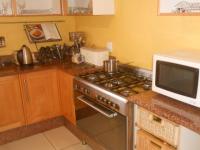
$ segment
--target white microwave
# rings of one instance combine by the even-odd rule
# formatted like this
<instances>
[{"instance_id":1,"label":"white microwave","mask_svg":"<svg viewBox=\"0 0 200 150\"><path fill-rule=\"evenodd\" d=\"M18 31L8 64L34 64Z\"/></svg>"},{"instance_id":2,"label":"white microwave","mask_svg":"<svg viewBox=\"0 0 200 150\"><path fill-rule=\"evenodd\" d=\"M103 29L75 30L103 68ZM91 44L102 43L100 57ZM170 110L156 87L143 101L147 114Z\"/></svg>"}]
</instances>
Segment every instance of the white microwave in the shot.
<instances>
[{"instance_id":1,"label":"white microwave","mask_svg":"<svg viewBox=\"0 0 200 150\"><path fill-rule=\"evenodd\" d=\"M200 108L200 79L199 75L200 69L200 53L194 52L180 52L182 51L168 54L155 54L153 57L153 63L152 90L163 95L167 96L180 101Z\"/></svg>"}]
</instances>

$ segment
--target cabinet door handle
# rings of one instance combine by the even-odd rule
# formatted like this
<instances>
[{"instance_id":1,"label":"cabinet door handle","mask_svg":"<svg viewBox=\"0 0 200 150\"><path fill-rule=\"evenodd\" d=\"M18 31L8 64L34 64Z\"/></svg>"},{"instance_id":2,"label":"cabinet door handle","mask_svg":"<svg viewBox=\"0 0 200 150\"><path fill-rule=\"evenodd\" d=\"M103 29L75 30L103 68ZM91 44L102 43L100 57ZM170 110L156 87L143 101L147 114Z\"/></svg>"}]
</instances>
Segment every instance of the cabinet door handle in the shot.
<instances>
[{"instance_id":1,"label":"cabinet door handle","mask_svg":"<svg viewBox=\"0 0 200 150\"><path fill-rule=\"evenodd\" d=\"M163 120L161 118L154 115L150 115L150 120L158 123L161 124L163 123Z\"/></svg>"},{"instance_id":2,"label":"cabinet door handle","mask_svg":"<svg viewBox=\"0 0 200 150\"><path fill-rule=\"evenodd\" d=\"M161 146L158 144L152 141L150 141L151 145L152 145L157 148L161 150L162 150L162 146Z\"/></svg>"},{"instance_id":3,"label":"cabinet door handle","mask_svg":"<svg viewBox=\"0 0 200 150\"><path fill-rule=\"evenodd\" d=\"M28 85L27 80L24 80L25 92L26 98L29 103L30 99L28 89Z\"/></svg>"}]
</instances>

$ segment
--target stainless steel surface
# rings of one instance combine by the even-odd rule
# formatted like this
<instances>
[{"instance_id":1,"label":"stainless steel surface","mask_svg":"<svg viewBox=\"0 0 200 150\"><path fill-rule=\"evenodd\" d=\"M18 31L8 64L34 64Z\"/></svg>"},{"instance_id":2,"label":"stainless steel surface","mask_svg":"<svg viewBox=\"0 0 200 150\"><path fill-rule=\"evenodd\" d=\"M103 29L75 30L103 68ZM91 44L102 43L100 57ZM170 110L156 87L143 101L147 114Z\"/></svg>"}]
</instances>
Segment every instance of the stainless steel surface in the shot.
<instances>
[{"instance_id":1,"label":"stainless steel surface","mask_svg":"<svg viewBox=\"0 0 200 150\"><path fill-rule=\"evenodd\" d=\"M119 61L117 61L115 57L110 57L109 60L104 61L104 71L108 73L114 73L118 72L118 67Z\"/></svg>"},{"instance_id":2,"label":"stainless steel surface","mask_svg":"<svg viewBox=\"0 0 200 150\"><path fill-rule=\"evenodd\" d=\"M78 96L77 99L83 102L94 109L99 112L103 115L109 118L113 118L117 116L117 113L108 109L107 108L100 105L98 105L87 98L86 96L82 95L80 96Z\"/></svg>"},{"instance_id":3,"label":"stainless steel surface","mask_svg":"<svg viewBox=\"0 0 200 150\"><path fill-rule=\"evenodd\" d=\"M33 63L33 59L32 54L30 48L25 45L23 45L19 51L18 50L16 54L17 56L17 60L20 65L32 65Z\"/></svg>"},{"instance_id":4,"label":"stainless steel surface","mask_svg":"<svg viewBox=\"0 0 200 150\"><path fill-rule=\"evenodd\" d=\"M95 102L100 103L108 107L109 108L113 109L113 110L122 114L126 116L127 114L127 106L128 100L125 98L108 91L93 84L83 80L82 79L77 77L74 81L75 90L87 95L89 94L91 98L93 98Z\"/></svg>"}]
</instances>

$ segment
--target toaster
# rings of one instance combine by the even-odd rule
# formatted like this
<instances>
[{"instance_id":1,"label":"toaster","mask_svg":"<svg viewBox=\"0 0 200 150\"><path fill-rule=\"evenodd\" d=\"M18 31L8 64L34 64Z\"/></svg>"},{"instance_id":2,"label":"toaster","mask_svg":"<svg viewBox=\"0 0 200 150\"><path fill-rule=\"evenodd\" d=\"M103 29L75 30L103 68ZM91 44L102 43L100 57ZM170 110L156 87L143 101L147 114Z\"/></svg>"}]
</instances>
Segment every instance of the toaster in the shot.
<instances>
[{"instance_id":1,"label":"toaster","mask_svg":"<svg viewBox=\"0 0 200 150\"><path fill-rule=\"evenodd\" d=\"M103 63L104 61L109 59L109 51L107 49L103 49L91 48L83 47L80 49L81 55L83 55L85 59L85 62L98 66L103 66Z\"/></svg>"}]
</instances>

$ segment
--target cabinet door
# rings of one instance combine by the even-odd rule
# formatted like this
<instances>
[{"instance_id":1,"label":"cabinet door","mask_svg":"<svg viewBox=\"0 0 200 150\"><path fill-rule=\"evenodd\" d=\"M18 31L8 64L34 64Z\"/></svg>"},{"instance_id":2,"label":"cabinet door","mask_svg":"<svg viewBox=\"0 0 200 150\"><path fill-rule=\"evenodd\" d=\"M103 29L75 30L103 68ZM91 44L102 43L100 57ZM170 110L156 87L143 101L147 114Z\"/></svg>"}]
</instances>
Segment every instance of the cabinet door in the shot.
<instances>
[{"instance_id":1,"label":"cabinet door","mask_svg":"<svg viewBox=\"0 0 200 150\"><path fill-rule=\"evenodd\" d=\"M60 71L60 88L61 102L61 106L62 112L66 119L68 119L71 123L76 124L75 121L76 120L75 117L75 109L73 95L73 78L75 78L71 75L64 72Z\"/></svg>"},{"instance_id":2,"label":"cabinet door","mask_svg":"<svg viewBox=\"0 0 200 150\"><path fill-rule=\"evenodd\" d=\"M12 1L10 0L0 0L0 16L8 16L13 14L12 3Z\"/></svg>"},{"instance_id":3,"label":"cabinet door","mask_svg":"<svg viewBox=\"0 0 200 150\"><path fill-rule=\"evenodd\" d=\"M27 118L27 123L30 124L44 120L55 117L60 115L60 108L59 97L57 79L57 70L46 70L44 71L40 71L28 73L22 75L22 82L24 94L26 112Z\"/></svg>"},{"instance_id":4,"label":"cabinet door","mask_svg":"<svg viewBox=\"0 0 200 150\"><path fill-rule=\"evenodd\" d=\"M19 79L17 75L13 76L0 77L0 132L3 131L13 128L19 127L23 125L24 125L24 117L22 104L22 100L20 88Z\"/></svg>"},{"instance_id":5,"label":"cabinet door","mask_svg":"<svg viewBox=\"0 0 200 150\"><path fill-rule=\"evenodd\" d=\"M39 0L16 0L16 3L17 15L50 15L61 14L61 0L43 0L37 1Z\"/></svg>"},{"instance_id":6,"label":"cabinet door","mask_svg":"<svg viewBox=\"0 0 200 150\"><path fill-rule=\"evenodd\" d=\"M65 13L65 14L72 15L114 15L115 13L115 1L113 0L63 0L63 5Z\"/></svg>"},{"instance_id":7,"label":"cabinet door","mask_svg":"<svg viewBox=\"0 0 200 150\"><path fill-rule=\"evenodd\" d=\"M175 148L171 146L156 138L150 134L142 130L140 130L137 132L137 136L136 138L137 142L136 149L139 150L176 150Z\"/></svg>"},{"instance_id":8,"label":"cabinet door","mask_svg":"<svg viewBox=\"0 0 200 150\"><path fill-rule=\"evenodd\" d=\"M63 3L67 5L66 12L69 15L92 15L92 0L64 0L67 2Z\"/></svg>"}]
</instances>

